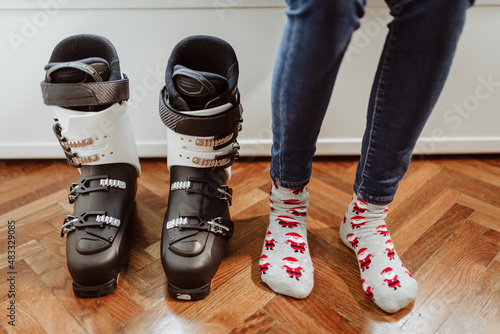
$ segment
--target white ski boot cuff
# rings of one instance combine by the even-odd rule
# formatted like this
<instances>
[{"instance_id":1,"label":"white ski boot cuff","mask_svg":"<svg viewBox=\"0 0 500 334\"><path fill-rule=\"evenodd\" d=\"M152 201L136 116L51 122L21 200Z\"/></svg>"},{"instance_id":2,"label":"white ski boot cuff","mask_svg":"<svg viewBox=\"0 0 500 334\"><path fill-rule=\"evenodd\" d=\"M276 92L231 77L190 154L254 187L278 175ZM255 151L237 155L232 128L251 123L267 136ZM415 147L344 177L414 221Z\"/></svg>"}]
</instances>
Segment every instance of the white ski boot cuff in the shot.
<instances>
[{"instance_id":1,"label":"white ski boot cuff","mask_svg":"<svg viewBox=\"0 0 500 334\"><path fill-rule=\"evenodd\" d=\"M53 129L62 147L68 161L72 166L79 167L83 165L98 165L116 163L127 163L133 165L136 169L139 175L141 171L131 122L126 102L116 103L104 110L96 112L82 112L54 106L56 115L55 122Z\"/></svg>"}]
</instances>

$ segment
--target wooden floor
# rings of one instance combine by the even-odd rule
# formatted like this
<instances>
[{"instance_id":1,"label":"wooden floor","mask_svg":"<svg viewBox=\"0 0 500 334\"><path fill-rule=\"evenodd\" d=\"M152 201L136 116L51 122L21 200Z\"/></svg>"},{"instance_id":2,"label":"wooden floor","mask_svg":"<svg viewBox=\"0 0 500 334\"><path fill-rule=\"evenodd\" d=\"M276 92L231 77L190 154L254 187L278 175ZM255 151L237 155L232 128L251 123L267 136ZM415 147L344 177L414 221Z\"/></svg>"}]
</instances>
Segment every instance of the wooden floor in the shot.
<instances>
[{"instance_id":1,"label":"wooden floor","mask_svg":"<svg viewBox=\"0 0 500 334\"><path fill-rule=\"evenodd\" d=\"M159 256L162 225L168 194L168 175L165 160L143 160L137 199L138 220L129 263L122 275L117 289L112 295L98 299L85 300L74 298L71 287L72 280L66 268L65 241L60 235L61 222L73 209L67 202L68 185L78 178L77 171L61 161L0 161L0 273L0 333L228 333L500 333L500 155L414 159L391 207L387 222L398 252L419 283L418 297L413 304L393 316L380 310L366 296L360 285L356 259L339 239L338 228L351 195L356 165L354 158L318 159L314 164L313 178L308 188L312 196L308 219L309 243L315 267L315 287L308 299L300 300L276 295L261 282L258 267L258 260L268 220L269 160L239 161L234 165L231 186L235 194L231 210L236 229L227 251L227 255L214 279L212 292L205 300L194 302L174 301L167 296L166 281ZM7 260L8 222L15 220L16 253L14 275ZM15 327L8 325L11 301L15 301ZM15 287L16 297L9 296L12 282ZM15 281L7 281L15 275Z\"/></svg>"}]
</instances>

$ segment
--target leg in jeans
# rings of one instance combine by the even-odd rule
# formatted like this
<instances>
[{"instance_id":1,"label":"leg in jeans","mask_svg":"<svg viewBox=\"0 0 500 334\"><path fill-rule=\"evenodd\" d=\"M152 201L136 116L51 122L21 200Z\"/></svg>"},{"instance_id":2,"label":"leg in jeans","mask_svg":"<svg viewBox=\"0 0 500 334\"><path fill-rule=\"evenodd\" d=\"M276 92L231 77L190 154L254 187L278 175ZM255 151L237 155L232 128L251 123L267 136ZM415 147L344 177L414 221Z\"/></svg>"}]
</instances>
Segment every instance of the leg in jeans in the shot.
<instances>
[{"instance_id":1,"label":"leg in jeans","mask_svg":"<svg viewBox=\"0 0 500 334\"><path fill-rule=\"evenodd\" d=\"M447 77L458 39L464 23L466 10L471 4L470 0L388 0L394 19L389 25L389 31L380 61L371 94L367 118L367 125L363 140L361 160L358 165L354 188L355 194L340 228L341 240L357 254L361 275L361 281L366 294L386 312L395 312L406 306L416 298L417 285L398 257L384 221L387 214L388 204L392 201L399 182L407 170L415 144L427 119L435 104Z\"/></svg>"},{"instance_id":2,"label":"leg in jeans","mask_svg":"<svg viewBox=\"0 0 500 334\"><path fill-rule=\"evenodd\" d=\"M372 204L387 204L393 200L399 182L407 170L415 144L440 94L448 74L459 36L465 20L465 11L471 4L471 0L386 0L392 7L393 20L389 25L389 31L372 88L367 117L367 126L364 134L361 159L358 165L354 190L364 200Z\"/></svg>"},{"instance_id":3,"label":"leg in jeans","mask_svg":"<svg viewBox=\"0 0 500 334\"><path fill-rule=\"evenodd\" d=\"M313 267L307 245L306 216L309 196L305 186L308 182L311 174L311 164L318 135L342 58L353 32L359 25L359 19L364 13L364 0L290 0L287 12L288 20L285 26L279 51L275 66L272 89L273 124L273 140L271 174L274 182L270 194L271 215L260 262L260 270L263 281L276 292L298 298L305 298L313 288Z\"/></svg>"},{"instance_id":4,"label":"leg in jeans","mask_svg":"<svg viewBox=\"0 0 500 334\"><path fill-rule=\"evenodd\" d=\"M320 129L331 95L340 64L353 32L359 25L359 20L364 12L364 0L344 0L340 1L322 0L289 0L289 8L286 12L288 17L284 30L275 66L272 87L272 120L273 140L271 170L271 176L277 184L289 189L303 187L308 183L311 173L311 163Z\"/></svg>"}]
</instances>

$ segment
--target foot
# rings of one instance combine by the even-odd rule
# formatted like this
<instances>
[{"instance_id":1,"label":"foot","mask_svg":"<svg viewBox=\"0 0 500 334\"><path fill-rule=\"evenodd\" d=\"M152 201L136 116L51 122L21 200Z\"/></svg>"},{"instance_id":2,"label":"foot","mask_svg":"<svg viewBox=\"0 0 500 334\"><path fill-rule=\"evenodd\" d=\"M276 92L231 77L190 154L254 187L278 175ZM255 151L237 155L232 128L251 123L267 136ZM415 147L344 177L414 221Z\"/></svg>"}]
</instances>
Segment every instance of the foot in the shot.
<instances>
[{"instance_id":1,"label":"foot","mask_svg":"<svg viewBox=\"0 0 500 334\"><path fill-rule=\"evenodd\" d=\"M270 199L271 214L259 266L262 279L274 292L300 299L307 297L314 286L313 267L307 244L306 218L309 194L306 187L292 190L279 187L274 182L271 188Z\"/></svg>"},{"instance_id":2,"label":"foot","mask_svg":"<svg viewBox=\"0 0 500 334\"><path fill-rule=\"evenodd\" d=\"M355 194L350 204L340 228L340 236L343 242L356 254L361 274L361 281L363 289L369 298L375 302L381 309L389 313L395 313L414 301L417 293L417 283L403 264L397 254L386 226L385 221L389 206L368 204Z\"/></svg>"}]
</instances>

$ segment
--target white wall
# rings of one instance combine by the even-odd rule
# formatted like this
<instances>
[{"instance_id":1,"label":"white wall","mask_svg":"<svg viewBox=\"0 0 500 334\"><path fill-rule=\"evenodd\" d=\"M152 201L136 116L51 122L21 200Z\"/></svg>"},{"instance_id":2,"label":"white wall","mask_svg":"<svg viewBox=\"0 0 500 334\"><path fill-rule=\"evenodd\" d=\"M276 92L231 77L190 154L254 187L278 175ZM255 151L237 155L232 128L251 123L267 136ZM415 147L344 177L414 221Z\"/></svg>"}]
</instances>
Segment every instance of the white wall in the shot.
<instances>
[{"instance_id":1,"label":"white wall","mask_svg":"<svg viewBox=\"0 0 500 334\"><path fill-rule=\"evenodd\" d=\"M0 56L2 67L0 83L0 94L2 102L0 128L0 158L51 158L64 156L51 130L53 112L43 105L39 85L44 75L43 69L54 46L66 36L81 33L100 34L110 39L117 49L121 60L122 69L130 78L131 98L129 102L139 154L143 157L162 157L166 155L166 133L157 111L158 93L161 87L166 63L172 49L179 40L193 34L209 34L225 39L234 47L240 61L240 90L245 111L243 129L239 139L242 155L269 155L271 139L270 120L270 85L272 69L284 21L284 2L280 0L111 0L104 1L61 0L0 0ZM417 146L417 152L425 153L484 152L500 152L500 22L500 0L478 0L478 5L468 11L468 19L447 84L439 102ZM318 154L358 154L364 126L366 108L371 84L385 36L388 12L381 0L368 1L369 6L361 27L354 36L341 70L318 144ZM456 105L462 105L462 113L457 112ZM486 87L483 81L492 81L492 85Z\"/></svg>"}]
</instances>

